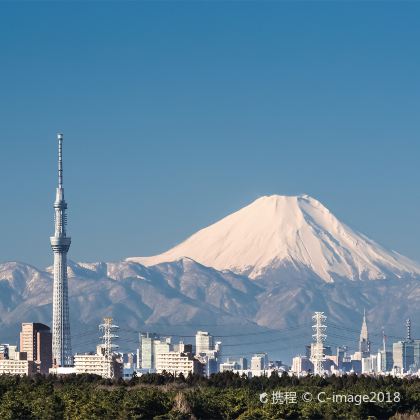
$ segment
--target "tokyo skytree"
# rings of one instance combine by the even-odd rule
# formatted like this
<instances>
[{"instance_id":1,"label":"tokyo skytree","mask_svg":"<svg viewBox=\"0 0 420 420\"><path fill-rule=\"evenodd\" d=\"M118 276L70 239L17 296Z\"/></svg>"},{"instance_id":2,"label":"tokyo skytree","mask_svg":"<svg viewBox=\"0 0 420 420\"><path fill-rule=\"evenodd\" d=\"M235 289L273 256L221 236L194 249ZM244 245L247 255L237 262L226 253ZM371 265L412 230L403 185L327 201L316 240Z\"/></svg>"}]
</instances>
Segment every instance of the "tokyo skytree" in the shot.
<instances>
[{"instance_id":1,"label":"tokyo skytree","mask_svg":"<svg viewBox=\"0 0 420 420\"><path fill-rule=\"evenodd\" d=\"M59 367L72 366L73 362L71 344L68 293L67 260L67 255L71 242L71 238L66 236L66 230L67 218L66 214L67 204L64 199L62 155L63 135L58 133L58 186L56 190L56 198L54 203L55 219L55 231L54 236L50 237L51 246L54 253L54 262L53 305L52 342L53 365Z\"/></svg>"}]
</instances>

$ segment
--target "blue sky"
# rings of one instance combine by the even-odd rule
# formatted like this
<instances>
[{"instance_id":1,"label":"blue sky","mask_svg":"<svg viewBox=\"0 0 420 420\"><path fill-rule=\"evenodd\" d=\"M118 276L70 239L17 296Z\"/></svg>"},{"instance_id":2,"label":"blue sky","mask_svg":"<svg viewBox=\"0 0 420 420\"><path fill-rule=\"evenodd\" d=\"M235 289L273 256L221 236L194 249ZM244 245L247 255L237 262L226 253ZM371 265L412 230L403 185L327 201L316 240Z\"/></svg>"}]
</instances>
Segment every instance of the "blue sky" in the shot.
<instances>
[{"instance_id":1,"label":"blue sky","mask_svg":"<svg viewBox=\"0 0 420 420\"><path fill-rule=\"evenodd\" d=\"M192 233L264 194L309 194L319 199L346 223L392 249L420 261L419 187L420 125L420 2L186 2L1 2L0 7L0 157L0 261L19 260L46 267L52 260L48 237L53 233L53 203L56 180L56 131L65 132L65 185L69 211L69 231L73 239L69 257L76 260L116 260L127 256L148 255L165 250Z\"/></svg>"}]
</instances>

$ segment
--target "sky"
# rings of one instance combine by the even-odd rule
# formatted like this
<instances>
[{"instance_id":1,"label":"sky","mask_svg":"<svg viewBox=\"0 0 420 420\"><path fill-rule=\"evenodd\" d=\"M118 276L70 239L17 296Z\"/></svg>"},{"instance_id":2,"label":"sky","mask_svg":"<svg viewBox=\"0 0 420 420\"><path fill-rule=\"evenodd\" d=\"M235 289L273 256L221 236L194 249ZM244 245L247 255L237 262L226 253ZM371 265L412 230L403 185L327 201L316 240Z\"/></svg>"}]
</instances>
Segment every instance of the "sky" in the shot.
<instances>
[{"instance_id":1,"label":"sky","mask_svg":"<svg viewBox=\"0 0 420 420\"><path fill-rule=\"evenodd\" d=\"M53 263L48 237L53 234L53 204L56 184L56 131L64 132L64 186L69 208L69 233L73 239L68 258L78 261L114 261L130 256L151 255L165 251L198 230L266 194L308 194L320 200L343 222L388 247L420 262L420 164L420 2L372 1L284 2L280 1L36 2L0 2L0 261L21 261L44 267Z\"/></svg>"}]
</instances>

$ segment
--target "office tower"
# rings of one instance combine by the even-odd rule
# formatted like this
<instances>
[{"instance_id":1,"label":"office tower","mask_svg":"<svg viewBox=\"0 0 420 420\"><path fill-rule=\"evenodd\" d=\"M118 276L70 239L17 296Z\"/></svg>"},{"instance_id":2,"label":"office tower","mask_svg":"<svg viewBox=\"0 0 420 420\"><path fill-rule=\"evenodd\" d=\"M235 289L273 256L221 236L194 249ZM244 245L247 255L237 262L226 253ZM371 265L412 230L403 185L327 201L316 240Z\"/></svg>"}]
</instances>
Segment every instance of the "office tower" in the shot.
<instances>
[{"instance_id":1,"label":"office tower","mask_svg":"<svg viewBox=\"0 0 420 420\"><path fill-rule=\"evenodd\" d=\"M52 364L52 336L49 326L39 323L22 323L22 329L20 335L20 352L25 352L27 355L27 360L37 362L39 372L43 374L48 374Z\"/></svg>"},{"instance_id":2,"label":"office tower","mask_svg":"<svg viewBox=\"0 0 420 420\"><path fill-rule=\"evenodd\" d=\"M264 370L268 369L268 357L266 353L257 353L256 355L255 353L251 359L251 370Z\"/></svg>"},{"instance_id":3,"label":"office tower","mask_svg":"<svg viewBox=\"0 0 420 420\"><path fill-rule=\"evenodd\" d=\"M160 338L155 334L146 333L140 335L141 345L141 369L156 369L156 358L157 354L164 353L171 351L172 347L171 338Z\"/></svg>"},{"instance_id":4,"label":"office tower","mask_svg":"<svg viewBox=\"0 0 420 420\"><path fill-rule=\"evenodd\" d=\"M401 341L393 343L393 365L402 372L407 372L410 368L410 366L414 364L414 344L410 341Z\"/></svg>"},{"instance_id":5,"label":"office tower","mask_svg":"<svg viewBox=\"0 0 420 420\"><path fill-rule=\"evenodd\" d=\"M388 372L392 370L393 366L393 356L391 351L387 351L386 338L385 332L383 328L382 332L383 336L383 344L382 348L378 352L378 371L381 372Z\"/></svg>"},{"instance_id":6,"label":"office tower","mask_svg":"<svg viewBox=\"0 0 420 420\"><path fill-rule=\"evenodd\" d=\"M206 353L211 350L214 350L214 345L213 336L209 335L209 333L207 332L201 331L197 331L195 338L196 346L196 354L198 355L202 353Z\"/></svg>"}]
</instances>

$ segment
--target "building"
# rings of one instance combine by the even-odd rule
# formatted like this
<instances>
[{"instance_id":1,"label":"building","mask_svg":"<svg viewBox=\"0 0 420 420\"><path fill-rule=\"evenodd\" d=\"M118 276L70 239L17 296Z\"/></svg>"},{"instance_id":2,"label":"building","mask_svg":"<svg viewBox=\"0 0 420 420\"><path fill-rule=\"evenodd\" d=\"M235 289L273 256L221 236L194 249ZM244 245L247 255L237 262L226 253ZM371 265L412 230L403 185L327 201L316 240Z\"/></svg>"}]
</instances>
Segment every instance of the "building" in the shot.
<instances>
[{"instance_id":1,"label":"building","mask_svg":"<svg viewBox=\"0 0 420 420\"><path fill-rule=\"evenodd\" d=\"M76 353L74 357L74 366L76 374L83 374L85 373L90 374L94 374L99 376L103 376L105 370L104 361L104 357L102 354L94 353L86 353L80 354Z\"/></svg>"},{"instance_id":2,"label":"building","mask_svg":"<svg viewBox=\"0 0 420 420\"><path fill-rule=\"evenodd\" d=\"M37 373L37 364L33 361L27 360L27 354L24 352L14 352L13 358L3 359L0 360L0 374L25 376L31 376Z\"/></svg>"},{"instance_id":3,"label":"building","mask_svg":"<svg viewBox=\"0 0 420 420\"><path fill-rule=\"evenodd\" d=\"M168 352L162 352L156 354L156 369L157 373L161 373L166 372L171 374L175 376L179 376L182 373L185 378L190 374L203 374L203 368L200 362L196 359L195 359L191 353L186 353L174 351L170 351Z\"/></svg>"},{"instance_id":4,"label":"building","mask_svg":"<svg viewBox=\"0 0 420 420\"><path fill-rule=\"evenodd\" d=\"M125 353L123 354L124 368L129 369L135 369L137 366L137 358L136 354L132 353Z\"/></svg>"},{"instance_id":5,"label":"building","mask_svg":"<svg viewBox=\"0 0 420 420\"><path fill-rule=\"evenodd\" d=\"M173 349L170 337L161 338L157 335L153 333L140 334L141 350L140 354L141 364L141 369L147 369L152 371L156 369L156 355L163 352L167 353Z\"/></svg>"},{"instance_id":6,"label":"building","mask_svg":"<svg viewBox=\"0 0 420 420\"><path fill-rule=\"evenodd\" d=\"M52 366L52 336L49 326L39 323L22 323L22 329L20 333L20 350L27 353L27 360L36 362L39 373L48 374L49 370Z\"/></svg>"},{"instance_id":7,"label":"building","mask_svg":"<svg viewBox=\"0 0 420 420\"><path fill-rule=\"evenodd\" d=\"M414 345L413 341L408 341L404 340L406 341L401 341L393 343L393 352L392 352L394 368L397 368L401 373L406 372L410 369L410 366L414 365L415 360L414 357Z\"/></svg>"},{"instance_id":8,"label":"building","mask_svg":"<svg viewBox=\"0 0 420 420\"><path fill-rule=\"evenodd\" d=\"M9 359L9 345L7 344L0 344L0 360Z\"/></svg>"},{"instance_id":9,"label":"building","mask_svg":"<svg viewBox=\"0 0 420 420\"><path fill-rule=\"evenodd\" d=\"M370 343L369 339L368 330L366 319L366 312L364 309L364 312L361 331L359 341L359 351L361 354L361 358L369 356L370 352Z\"/></svg>"},{"instance_id":10,"label":"building","mask_svg":"<svg viewBox=\"0 0 420 420\"><path fill-rule=\"evenodd\" d=\"M58 133L58 186L56 190L56 198L54 203L55 219L55 229L54 236L50 237L50 241L54 256L54 265L53 272L54 276L53 291L53 314L52 337L52 343L53 365L59 367L67 367L73 364L72 355L68 296L67 259L67 253L71 243L71 238L66 235L66 230L67 218L66 214L67 204L64 198L63 178L62 149L63 135Z\"/></svg>"},{"instance_id":11,"label":"building","mask_svg":"<svg viewBox=\"0 0 420 420\"><path fill-rule=\"evenodd\" d=\"M268 368L268 357L266 353L256 353L251 359L251 369L252 371L256 371L267 370Z\"/></svg>"},{"instance_id":12,"label":"building","mask_svg":"<svg viewBox=\"0 0 420 420\"><path fill-rule=\"evenodd\" d=\"M313 373L314 369L314 366L309 357L305 356L297 356L292 359L292 369L291 369L293 373L299 376L300 375L308 373Z\"/></svg>"},{"instance_id":13,"label":"building","mask_svg":"<svg viewBox=\"0 0 420 420\"><path fill-rule=\"evenodd\" d=\"M391 371L393 367L393 355L391 351L381 350L378 353L377 358L378 366L377 368L378 372L382 372L382 373Z\"/></svg>"},{"instance_id":14,"label":"building","mask_svg":"<svg viewBox=\"0 0 420 420\"><path fill-rule=\"evenodd\" d=\"M243 357L240 357L238 361L239 369L242 370L247 370L248 368L248 363L247 358Z\"/></svg>"},{"instance_id":15,"label":"building","mask_svg":"<svg viewBox=\"0 0 420 420\"><path fill-rule=\"evenodd\" d=\"M219 368L219 372L223 372L236 370L240 370L240 368L239 364L234 361L231 361L227 360L226 362L222 363L220 363Z\"/></svg>"},{"instance_id":16,"label":"building","mask_svg":"<svg viewBox=\"0 0 420 420\"><path fill-rule=\"evenodd\" d=\"M193 353L193 346L190 344L186 344L182 341L181 340L178 344L174 344L173 346L173 350L176 351L186 353Z\"/></svg>"},{"instance_id":17,"label":"building","mask_svg":"<svg viewBox=\"0 0 420 420\"><path fill-rule=\"evenodd\" d=\"M346 346L339 346L336 351L337 361L337 365L338 369L342 369L343 362L346 361L347 357L347 353L348 349Z\"/></svg>"},{"instance_id":18,"label":"building","mask_svg":"<svg viewBox=\"0 0 420 420\"><path fill-rule=\"evenodd\" d=\"M8 345L8 349L9 359L16 359L18 356L19 358L18 353L19 353L18 349L16 345Z\"/></svg>"},{"instance_id":19,"label":"building","mask_svg":"<svg viewBox=\"0 0 420 420\"><path fill-rule=\"evenodd\" d=\"M214 346L214 341L213 336L211 336L208 332L202 331L197 331L195 338L196 351L196 355L204 354L210 351L215 349Z\"/></svg>"},{"instance_id":20,"label":"building","mask_svg":"<svg viewBox=\"0 0 420 420\"><path fill-rule=\"evenodd\" d=\"M387 352L386 337L384 329L383 331L383 348L378 351L377 358L377 371L383 373L392 371L393 367L393 357L392 352L388 351Z\"/></svg>"},{"instance_id":21,"label":"building","mask_svg":"<svg viewBox=\"0 0 420 420\"><path fill-rule=\"evenodd\" d=\"M5 359L0 361L0 375L4 374L8 375L31 376L37 373L37 367L35 362L26 360Z\"/></svg>"},{"instance_id":22,"label":"building","mask_svg":"<svg viewBox=\"0 0 420 420\"><path fill-rule=\"evenodd\" d=\"M414 369L420 369L420 340L416 339L414 341L413 339L414 355Z\"/></svg>"},{"instance_id":23,"label":"building","mask_svg":"<svg viewBox=\"0 0 420 420\"><path fill-rule=\"evenodd\" d=\"M204 366L204 375L209 376L212 374L219 372L220 366L219 368L221 357L221 341L214 342L214 338L208 332L202 331L197 331L195 338L195 346L196 350L195 355L196 359L200 361Z\"/></svg>"},{"instance_id":24,"label":"building","mask_svg":"<svg viewBox=\"0 0 420 420\"><path fill-rule=\"evenodd\" d=\"M94 374L105 378L108 377L108 373L111 368L114 374L113 379L120 379L123 375L123 364L121 359L119 359L118 355L113 355L112 361L108 361L106 357L102 354L94 353L86 353L82 354L76 354L74 357L74 372L77 374ZM112 364L112 366L108 365Z\"/></svg>"},{"instance_id":25,"label":"building","mask_svg":"<svg viewBox=\"0 0 420 420\"><path fill-rule=\"evenodd\" d=\"M377 355L372 354L371 356L361 358L361 362L362 374L368 374L377 373L378 369L378 364Z\"/></svg>"}]
</instances>

